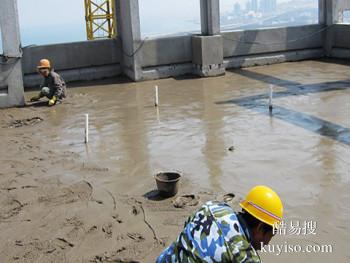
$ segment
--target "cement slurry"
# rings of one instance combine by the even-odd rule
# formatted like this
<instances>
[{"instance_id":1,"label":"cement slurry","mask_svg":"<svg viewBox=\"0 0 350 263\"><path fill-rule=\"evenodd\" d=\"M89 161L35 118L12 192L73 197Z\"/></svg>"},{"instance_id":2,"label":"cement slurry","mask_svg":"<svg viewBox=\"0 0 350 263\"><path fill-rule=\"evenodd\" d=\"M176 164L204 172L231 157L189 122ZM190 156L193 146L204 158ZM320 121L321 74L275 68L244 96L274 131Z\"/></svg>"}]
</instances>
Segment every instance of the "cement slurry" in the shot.
<instances>
[{"instance_id":1,"label":"cement slurry","mask_svg":"<svg viewBox=\"0 0 350 263\"><path fill-rule=\"evenodd\" d=\"M123 233L124 229L135 229L145 225L134 221L129 209L121 209L135 199L144 203L147 218L166 245L170 244L181 230L184 220L196 207L186 210L170 210L171 203L166 201L147 203L143 195L155 189L154 175L159 171L177 170L183 173L181 192L201 195L211 192L211 196L200 198L201 202L228 192L235 192L237 203L252 186L263 184L274 188L284 201L286 222L317 221L316 235L284 235L274 238L272 244L332 245L334 253L282 253L279 257L269 253L260 253L264 262L347 262L350 258L348 247L350 240L349 218L350 154L349 142L350 82L349 65L327 61L303 61L227 72L226 76L207 79L188 78L168 79L138 83L121 83L115 84L97 83L69 89L69 97L62 105L52 108L30 106L25 108L1 110L1 161L2 185L9 184L8 189L17 186L16 190L2 190L1 194L8 198L18 195L34 201L23 207L21 212L1 223L2 234L1 251L17 240L21 239L22 232L39 239L49 239L57 233L63 233L59 226L67 221L68 214L77 216L87 230L90 220L96 220L95 225L99 231L99 222L109 222L106 210L114 208L111 196L115 197L116 210L124 220L124 228L119 230L114 224L111 229ZM118 239L114 231L111 239L104 240L110 229L102 224L103 236L90 239L88 230L82 238L78 231L71 241L75 246L61 252L69 259L91 259L94 255L112 251L132 238ZM70 202L64 202L53 193L48 193L45 198L30 199L36 192L16 185L23 185L34 178L43 189L71 185L84 180L93 186L94 190L88 206L82 204L72 211ZM128 243L117 253L125 254L143 262L152 262L164 246L152 246L152 237L148 228L142 228L141 234L146 238L134 247ZM47 202L49 208L59 203L60 214L55 217L56 224L46 225L34 216L47 210L35 199ZM34 116L44 119L36 125L9 129L7 125L11 120L29 118ZM270 83L275 85L275 111L272 116L268 114L267 96ZM90 123L89 145L84 144L84 113L89 113ZM17 246L1 256L20 257L24 247ZM154 85L159 85L159 110L154 107ZM37 220L46 234L36 235L32 225ZM102 204L91 204L92 200L101 200ZM31 224L20 220L31 217ZM26 99L30 98L35 92L27 92ZM29 245L25 249L37 251ZM131 198L124 202L125 195ZM110 194L103 194L106 188ZM233 145L234 151L228 150Z\"/></svg>"}]
</instances>

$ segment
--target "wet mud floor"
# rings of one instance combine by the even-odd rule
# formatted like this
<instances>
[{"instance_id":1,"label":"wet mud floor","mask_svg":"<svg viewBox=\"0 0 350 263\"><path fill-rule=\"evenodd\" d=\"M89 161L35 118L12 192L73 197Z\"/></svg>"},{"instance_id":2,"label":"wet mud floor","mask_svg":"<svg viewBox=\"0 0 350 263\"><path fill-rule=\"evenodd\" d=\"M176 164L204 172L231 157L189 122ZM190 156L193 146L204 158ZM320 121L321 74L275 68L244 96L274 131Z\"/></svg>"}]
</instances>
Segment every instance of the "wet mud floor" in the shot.
<instances>
[{"instance_id":1,"label":"wet mud floor","mask_svg":"<svg viewBox=\"0 0 350 263\"><path fill-rule=\"evenodd\" d=\"M350 133L350 73L348 65L327 61L305 61L231 71L222 77L206 79L181 78L137 83L123 83L115 84L97 83L69 89L69 97L64 103L53 108L47 108L42 104L0 111L0 262L153 262L159 253L177 237L188 215L206 200L225 200L235 207L251 187L260 184L269 185L279 193L285 205L286 222L312 220L317 222L316 235L282 235L273 239L273 244L332 245L334 253L282 253L279 257L269 253L260 253L264 262L350 262L350 229L348 221L350 214ZM179 194L188 196L175 202L175 198L160 200L153 194L156 187L153 176L160 171L180 171L183 175ZM269 84L275 84L275 111L270 115L266 103ZM84 113L90 114L90 144L84 145ZM157 110L154 106L154 84L159 86L160 105ZM26 92L26 100L30 98L36 92Z\"/></svg>"}]
</instances>

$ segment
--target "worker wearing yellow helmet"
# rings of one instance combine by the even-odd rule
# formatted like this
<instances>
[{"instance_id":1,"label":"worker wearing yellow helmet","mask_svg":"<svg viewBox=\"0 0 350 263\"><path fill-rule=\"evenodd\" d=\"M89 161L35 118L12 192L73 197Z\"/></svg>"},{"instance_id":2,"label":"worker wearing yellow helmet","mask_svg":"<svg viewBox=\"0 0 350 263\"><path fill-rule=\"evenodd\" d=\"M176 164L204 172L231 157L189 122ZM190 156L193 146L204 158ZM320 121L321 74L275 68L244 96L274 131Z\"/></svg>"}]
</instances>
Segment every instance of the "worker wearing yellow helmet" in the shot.
<instances>
[{"instance_id":1,"label":"worker wearing yellow helmet","mask_svg":"<svg viewBox=\"0 0 350 263\"><path fill-rule=\"evenodd\" d=\"M39 74L45 78L41 86L41 90L39 94L31 98L31 102L37 101L44 97L46 97L49 99L48 104L50 107L61 101L66 97L66 84L62 77L51 68L51 62L47 59L41 59L37 68Z\"/></svg>"},{"instance_id":2,"label":"worker wearing yellow helmet","mask_svg":"<svg viewBox=\"0 0 350 263\"><path fill-rule=\"evenodd\" d=\"M187 221L184 228L176 242L173 243L157 258L156 263L175 263L194 262L198 263L211 262L216 262L229 263L236 262L240 263L247 262L260 262L260 258L257 251L269 243L274 234L273 229L282 222L283 212L283 205L278 195L271 188L264 186L256 186L249 192L244 201L240 202L243 211L236 213L228 204L216 202L209 202L204 205L192 216Z\"/></svg>"}]
</instances>

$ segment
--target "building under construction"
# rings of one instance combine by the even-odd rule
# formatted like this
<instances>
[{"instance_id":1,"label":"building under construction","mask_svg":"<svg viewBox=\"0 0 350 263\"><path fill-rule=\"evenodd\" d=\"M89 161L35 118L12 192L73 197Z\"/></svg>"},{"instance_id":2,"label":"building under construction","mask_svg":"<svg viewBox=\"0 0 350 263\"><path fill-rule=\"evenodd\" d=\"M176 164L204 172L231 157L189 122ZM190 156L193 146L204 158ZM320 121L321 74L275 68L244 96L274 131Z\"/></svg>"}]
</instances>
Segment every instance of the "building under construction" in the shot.
<instances>
[{"instance_id":1,"label":"building under construction","mask_svg":"<svg viewBox=\"0 0 350 263\"><path fill-rule=\"evenodd\" d=\"M344 14L349 14L350 0L319 0L319 23L297 26L223 31L220 8L225 0L198 0L201 32L143 38L141 33L140 8L147 0L79 0L85 7L87 41L69 43L21 47L16 0L0 0L0 21L3 51L0 61L0 190L0 262L19 263L75 262L90 263L154 263L159 255L178 238L182 230L190 215L208 201L226 203L237 213L251 188L264 185L274 189L282 201L273 206L283 210L283 217L250 200L258 213L259 229L264 218L283 220L271 243L258 253L263 262L310 263L349 262L350 144L350 24L343 23ZM38 62L44 58L49 59L58 73L68 82L67 97L60 103L49 105L51 97L32 101L43 79L37 72ZM245 23L262 10L269 9L266 16L273 15L276 1L255 1L235 2L234 11ZM205 248L213 241L196 234ZM205 236L209 228L207 222L198 220ZM290 4L302 2L309 6L309 0L292 0ZM317 21L317 10L312 6L313 22ZM172 188L164 196L164 189L170 184ZM248 16L238 15L244 7ZM233 237L221 242L231 244ZM224 236L219 230L213 236ZM204 262L223 262L209 259Z\"/></svg>"},{"instance_id":2,"label":"building under construction","mask_svg":"<svg viewBox=\"0 0 350 263\"><path fill-rule=\"evenodd\" d=\"M23 86L27 87L39 84L39 79L35 71L35 66L39 58L46 57L55 61L55 69L60 72L67 81L89 80L113 77L124 74L134 81L138 81L170 77L186 74L193 74L205 77L224 74L227 69L301 60L315 58L330 57L346 59L349 55L349 45L347 35L348 25L341 25L342 13L350 8L347 0L319 0L319 24L306 26L228 32L220 33L219 0L201 0L201 35L166 37L151 39L141 39L139 11L139 4L137 0L103 1L85 1L88 39L96 39L100 37L108 37L112 39L53 45L29 47L22 50L20 38L17 7L16 1L2 0L0 18L4 53L2 57L1 71L1 89L2 93L0 105L3 107L23 104ZM260 45L267 41L271 43L280 43L272 45Z\"/></svg>"}]
</instances>

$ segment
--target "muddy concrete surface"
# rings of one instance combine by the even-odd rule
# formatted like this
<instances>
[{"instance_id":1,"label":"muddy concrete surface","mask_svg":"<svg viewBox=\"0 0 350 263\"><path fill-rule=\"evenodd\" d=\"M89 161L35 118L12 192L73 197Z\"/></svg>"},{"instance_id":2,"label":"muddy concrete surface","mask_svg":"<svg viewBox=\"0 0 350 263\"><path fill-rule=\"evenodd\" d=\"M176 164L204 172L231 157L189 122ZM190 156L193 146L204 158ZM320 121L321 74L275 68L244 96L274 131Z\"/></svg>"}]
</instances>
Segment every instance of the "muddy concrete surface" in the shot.
<instances>
[{"instance_id":1,"label":"muddy concrete surface","mask_svg":"<svg viewBox=\"0 0 350 263\"><path fill-rule=\"evenodd\" d=\"M235 207L252 186L263 184L273 187L284 201L286 222L312 220L317 222L316 235L277 235L272 244L332 245L333 253L283 253L277 256L272 253L260 253L263 262L350 262L350 228L348 222L350 214L350 119L350 74L348 65L332 61L305 61L231 71L222 77L203 79L188 78L168 79L138 83L88 83L69 89L69 98L62 104L50 109L42 103L21 108L0 110L0 203L0 262L154 262L158 254L177 237L187 217L206 200L225 200ZM179 196L186 195L181 201L181 208L174 208L175 197L164 200L156 196L154 175L161 171L177 171L182 173ZM267 96L270 84L275 84L275 115L268 113ZM90 117L90 143L84 144L84 116L87 112ZM159 85L159 108L154 107L154 85ZM37 92L26 92L27 100Z\"/></svg>"}]
</instances>

